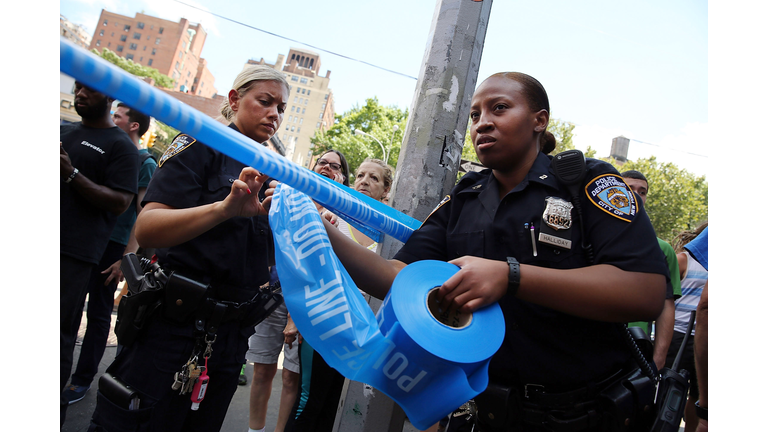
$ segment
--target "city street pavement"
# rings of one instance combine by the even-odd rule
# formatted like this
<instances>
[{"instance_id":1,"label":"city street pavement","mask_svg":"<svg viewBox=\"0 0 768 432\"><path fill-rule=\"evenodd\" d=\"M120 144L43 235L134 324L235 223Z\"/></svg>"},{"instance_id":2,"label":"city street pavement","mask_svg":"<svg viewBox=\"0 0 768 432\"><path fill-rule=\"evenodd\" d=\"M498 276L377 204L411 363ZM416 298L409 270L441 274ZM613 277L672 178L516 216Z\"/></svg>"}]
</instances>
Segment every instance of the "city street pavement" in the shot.
<instances>
[{"instance_id":1,"label":"city street pavement","mask_svg":"<svg viewBox=\"0 0 768 432\"><path fill-rule=\"evenodd\" d=\"M112 316L112 327L105 352L99 367L99 371L94 380L84 399L68 407L67 411L66 420L60 432L86 432L90 423L90 419L96 404L96 392L99 378L114 359L116 350L116 340L113 329L116 316L116 311ZM222 432L248 432L248 426L250 387L253 369L252 363L247 363L245 371L248 381L248 385L238 387L229 407L225 420L221 429ZM269 400L266 424L268 432L272 432L277 419L282 380L281 376L282 364L282 353L278 361L278 370L273 381L272 392ZM79 358L80 342L85 332L86 316L84 311L78 338L78 343L75 348L73 371ZM417 430L407 421L402 432L417 432Z\"/></svg>"}]
</instances>

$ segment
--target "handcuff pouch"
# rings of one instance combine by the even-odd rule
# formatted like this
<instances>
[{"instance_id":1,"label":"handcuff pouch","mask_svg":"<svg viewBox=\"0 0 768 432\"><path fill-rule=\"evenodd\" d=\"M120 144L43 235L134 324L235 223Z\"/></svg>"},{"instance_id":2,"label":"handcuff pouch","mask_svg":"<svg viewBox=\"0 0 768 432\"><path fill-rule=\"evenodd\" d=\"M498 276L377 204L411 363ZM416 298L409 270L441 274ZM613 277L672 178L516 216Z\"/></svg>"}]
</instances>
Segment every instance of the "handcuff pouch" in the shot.
<instances>
[{"instance_id":1,"label":"handcuff pouch","mask_svg":"<svg viewBox=\"0 0 768 432\"><path fill-rule=\"evenodd\" d=\"M652 378L645 375L639 367L635 367L616 381L610 384L606 389L599 393L597 398L603 417L603 422L610 424L610 431L635 431L648 430L654 417L654 410L655 384Z\"/></svg>"},{"instance_id":2,"label":"handcuff pouch","mask_svg":"<svg viewBox=\"0 0 768 432\"><path fill-rule=\"evenodd\" d=\"M478 410L477 415L477 419L480 424L486 426L483 430L487 429L494 430L505 430L510 413L512 398L518 396L511 387L501 385L491 382L485 390L474 398Z\"/></svg>"},{"instance_id":3,"label":"handcuff pouch","mask_svg":"<svg viewBox=\"0 0 768 432\"><path fill-rule=\"evenodd\" d=\"M179 323L187 323L206 297L208 286L173 271L170 276L165 288L164 303L164 314L166 318Z\"/></svg>"}]
</instances>

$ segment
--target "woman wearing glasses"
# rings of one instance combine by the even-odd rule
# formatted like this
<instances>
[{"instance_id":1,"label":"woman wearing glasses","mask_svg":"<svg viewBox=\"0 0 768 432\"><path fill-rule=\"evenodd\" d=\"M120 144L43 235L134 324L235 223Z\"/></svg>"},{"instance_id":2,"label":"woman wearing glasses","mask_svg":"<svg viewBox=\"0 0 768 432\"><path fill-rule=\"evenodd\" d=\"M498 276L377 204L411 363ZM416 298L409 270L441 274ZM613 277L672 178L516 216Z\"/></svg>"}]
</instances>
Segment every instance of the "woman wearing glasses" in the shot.
<instances>
[{"instance_id":1,"label":"woman wearing glasses","mask_svg":"<svg viewBox=\"0 0 768 432\"><path fill-rule=\"evenodd\" d=\"M344 382L344 377L328 365L325 360L304 340L299 347L300 367L300 394L297 398L285 429L286 432L297 431L323 432L332 430L336 414L336 410ZM377 200L381 200L387 193L392 182L392 169L381 161L368 159L358 169L354 189ZM348 165L343 154L335 150L329 150L318 158L313 170L322 175L349 186ZM318 205L318 208L330 222L348 237L372 250L376 250L376 243L352 227L345 221L326 211Z\"/></svg>"}]
</instances>

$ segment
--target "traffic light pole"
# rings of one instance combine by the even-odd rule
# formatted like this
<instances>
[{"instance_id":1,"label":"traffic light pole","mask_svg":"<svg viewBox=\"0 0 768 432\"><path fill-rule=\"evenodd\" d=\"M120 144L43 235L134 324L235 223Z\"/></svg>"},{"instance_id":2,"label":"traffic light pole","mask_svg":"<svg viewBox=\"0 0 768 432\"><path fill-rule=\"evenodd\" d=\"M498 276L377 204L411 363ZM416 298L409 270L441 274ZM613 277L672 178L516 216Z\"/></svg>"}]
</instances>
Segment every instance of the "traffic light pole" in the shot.
<instances>
[{"instance_id":1,"label":"traffic light pole","mask_svg":"<svg viewBox=\"0 0 768 432\"><path fill-rule=\"evenodd\" d=\"M455 184L460 163L472 95L477 83L479 66L492 4L492 0L438 0L429 35L429 39L418 81L398 162L390 203L394 208L422 222ZM357 382L346 379L333 430L340 432L402 432L405 416L401 408L383 393ZM392 258L403 244L387 235L381 246L380 254L387 259ZM382 301L371 298L370 304L375 314Z\"/></svg>"}]
</instances>

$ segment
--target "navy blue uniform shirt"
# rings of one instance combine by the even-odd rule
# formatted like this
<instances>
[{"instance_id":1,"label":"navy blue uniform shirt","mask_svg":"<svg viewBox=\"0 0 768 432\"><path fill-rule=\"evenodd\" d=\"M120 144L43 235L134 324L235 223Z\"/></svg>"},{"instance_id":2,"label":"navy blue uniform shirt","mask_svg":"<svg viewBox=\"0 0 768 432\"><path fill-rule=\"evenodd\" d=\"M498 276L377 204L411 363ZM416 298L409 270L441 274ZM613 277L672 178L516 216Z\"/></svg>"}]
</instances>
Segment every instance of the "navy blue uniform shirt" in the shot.
<instances>
[{"instance_id":1,"label":"navy blue uniform shirt","mask_svg":"<svg viewBox=\"0 0 768 432\"><path fill-rule=\"evenodd\" d=\"M497 182L490 169L465 175L448 197L410 238L394 258L407 263L427 259L447 261L468 255L503 261L510 255L525 264L556 269L570 269L588 266L588 259L581 245L580 218L575 208L570 211L570 227L559 232L558 236L567 231L572 243L570 249L556 247L539 240L548 198L560 198L569 203L573 201L550 169L551 157L540 152L526 178L500 201ZM505 317L506 333L502 346L492 359L489 371L492 381L512 385L543 384L549 391L563 391L577 388L615 372L628 362L630 355L616 323L605 323L573 316L505 295L499 302ZM626 271L668 274L667 266L648 217L612 166L599 160L588 159L585 186L579 188L585 235L593 247L595 264L609 264ZM533 224L537 256L535 256L529 224Z\"/></svg>"},{"instance_id":2,"label":"navy blue uniform shirt","mask_svg":"<svg viewBox=\"0 0 768 432\"><path fill-rule=\"evenodd\" d=\"M270 253L269 244L271 233L265 216L251 217L234 217L217 225L194 239L173 247L157 249L158 261L165 267L178 271L182 274L213 286L217 291L214 295L221 300L244 301L249 292L253 295L259 286L269 281L268 258ZM224 200L230 192L232 184L246 165L209 147L187 135L179 134L159 161L159 165L150 183L142 204L157 202L181 209L194 207ZM231 128L238 130L232 123Z\"/></svg>"}]
</instances>

